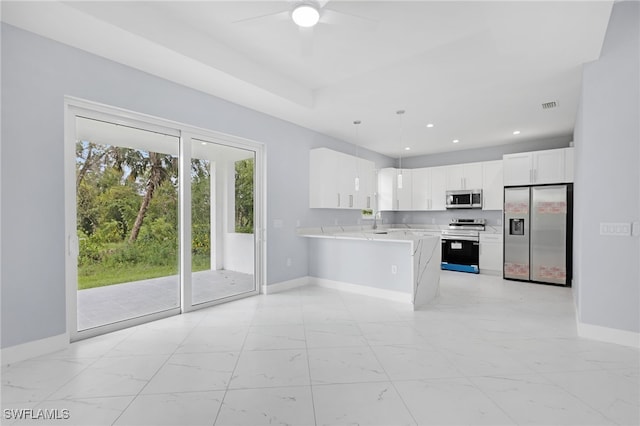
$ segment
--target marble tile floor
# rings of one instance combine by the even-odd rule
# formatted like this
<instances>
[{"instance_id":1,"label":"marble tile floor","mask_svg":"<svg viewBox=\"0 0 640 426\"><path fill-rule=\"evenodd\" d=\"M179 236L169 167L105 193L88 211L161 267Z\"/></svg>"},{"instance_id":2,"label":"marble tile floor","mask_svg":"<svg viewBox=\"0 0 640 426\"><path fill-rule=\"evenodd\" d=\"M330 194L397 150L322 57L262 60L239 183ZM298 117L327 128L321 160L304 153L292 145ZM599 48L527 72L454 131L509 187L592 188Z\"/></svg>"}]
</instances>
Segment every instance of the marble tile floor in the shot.
<instances>
[{"instance_id":1,"label":"marble tile floor","mask_svg":"<svg viewBox=\"0 0 640 426\"><path fill-rule=\"evenodd\" d=\"M77 342L64 351L2 367L2 424L107 425L596 425L638 425L640 421L640 355L637 349L577 338L571 289L507 281L495 277L442 271L440 299L425 309L417 312L402 304L311 286L265 296L257 296ZM68 420L15 420L6 414L22 409L37 413L68 414Z\"/></svg>"},{"instance_id":2,"label":"marble tile floor","mask_svg":"<svg viewBox=\"0 0 640 426\"><path fill-rule=\"evenodd\" d=\"M87 329L178 307L180 294L179 277L175 275L108 286L86 289L78 291L77 299L78 307L78 324L79 330ZM209 270L193 272L192 283L193 292L192 299L194 304L202 303L251 291L255 288L253 275L229 270Z\"/></svg>"}]
</instances>

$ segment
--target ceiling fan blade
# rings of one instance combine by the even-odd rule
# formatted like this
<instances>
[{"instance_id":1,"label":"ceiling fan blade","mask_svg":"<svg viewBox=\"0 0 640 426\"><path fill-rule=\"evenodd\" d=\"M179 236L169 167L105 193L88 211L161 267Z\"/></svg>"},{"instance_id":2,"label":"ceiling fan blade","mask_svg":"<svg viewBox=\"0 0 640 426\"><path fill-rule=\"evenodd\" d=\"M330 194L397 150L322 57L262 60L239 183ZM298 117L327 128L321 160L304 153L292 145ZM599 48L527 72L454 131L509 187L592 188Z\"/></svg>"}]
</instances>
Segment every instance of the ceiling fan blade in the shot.
<instances>
[{"instance_id":1,"label":"ceiling fan blade","mask_svg":"<svg viewBox=\"0 0 640 426\"><path fill-rule=\"evenodd\" d=\"M242 19L231 22L235 24L240 23L255 22L255 21L268 19L285 20L290 19L290 13L289 9L284 11L276 12Z\"/></svg>"},{"instance_id":2,"label":"ceiling fan blade","mask_svg":"<svg viewBox=\"0 0 640 426\"><path fill-rule=\"evenodd\" d=\"M375 30L378 24L377 20L361 16L333 10L329 9L322 9L320 21L323 23L343 25L362 30L370 31Z\"/></svg>"}]
</instances>

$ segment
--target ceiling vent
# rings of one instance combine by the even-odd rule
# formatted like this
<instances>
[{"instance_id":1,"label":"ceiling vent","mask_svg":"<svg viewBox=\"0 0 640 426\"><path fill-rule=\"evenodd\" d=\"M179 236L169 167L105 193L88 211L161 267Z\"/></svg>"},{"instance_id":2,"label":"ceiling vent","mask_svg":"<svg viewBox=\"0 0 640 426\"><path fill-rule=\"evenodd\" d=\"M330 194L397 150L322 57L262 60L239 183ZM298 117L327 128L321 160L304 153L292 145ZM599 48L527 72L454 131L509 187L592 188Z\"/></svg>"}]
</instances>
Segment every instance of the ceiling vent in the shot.
<instances>
[{"instance_id":1,"label":"ceiling vent","mask_svg":"<svg viewBox=\"0 0 640 426\"><path fill-rule=\"evenodd\" d=\"M552 101L548 102L542 103L542 108L545 109L550 109L555 108L558 106L558 102L556 101Z\"/></svg>"}]
</instances>

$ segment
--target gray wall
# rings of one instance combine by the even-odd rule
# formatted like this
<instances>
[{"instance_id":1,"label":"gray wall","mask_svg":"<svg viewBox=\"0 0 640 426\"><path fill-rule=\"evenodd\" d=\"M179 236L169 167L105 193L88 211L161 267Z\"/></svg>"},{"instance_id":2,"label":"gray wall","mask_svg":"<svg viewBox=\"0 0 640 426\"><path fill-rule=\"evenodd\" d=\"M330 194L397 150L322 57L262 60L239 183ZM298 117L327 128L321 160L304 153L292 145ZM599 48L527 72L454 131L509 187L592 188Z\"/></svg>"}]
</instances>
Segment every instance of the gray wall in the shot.
<instances>
[{"instance_id":1,"label":"gray wall","mask_svg":"<svg viewBox=\"0 0 640 426\"><path fill-rule=\"evenodd\" d=\"M313 260L310 265L309 272L310 276L360 285L412 294L414 281L413 272L413 259L411 255L412 246L409 242L369 241L342 239L309 238L310 255ZM391 273L392 265L397 266L397 274Z\"/></svg>"},{"instance_id":2,"label":"gray wall","mask_svg":"<svg viewBox=\"0 0 640 426\"><path fill-rule=\"evenodd\" d=\"M274 283L308 275L308 245L306 240L295 235L295 225L307 226L320 223L356 224L359 218L358 211L311 211L308 207L308 160L310 147L325 146L351 153L355 147L289 123L228 102L10 26L2 23L2 119L1 222L2 244L1 296L2 348L65 333L64 208L63 155L63 96L69 95L255 140L265 144L267 156L267 283ZM381 155L361 150L363 157L374 160L379 167L390 167L395 161ZM282 220L283 227L273 228L275 219ZM292 265L287 268L286 259L291 257Z\"/></svg>"},{"instance_id":3,"label":"gray wall","mask_svg":"<svg viewBox=\"0 0 640 426\"><path fill-rule=\"evenodd\" d=\"M635 332L640 332L640 239L636 237L615 237L599 235L599 223L604 222L631 222L640 220L640 72L640 3L632 1L614 3L614 5L600 59L584 66L582 96L575 131L575 224L574 257L575 273L574 284L579 317L582 323Z\"/></svg>"}]
</instances>

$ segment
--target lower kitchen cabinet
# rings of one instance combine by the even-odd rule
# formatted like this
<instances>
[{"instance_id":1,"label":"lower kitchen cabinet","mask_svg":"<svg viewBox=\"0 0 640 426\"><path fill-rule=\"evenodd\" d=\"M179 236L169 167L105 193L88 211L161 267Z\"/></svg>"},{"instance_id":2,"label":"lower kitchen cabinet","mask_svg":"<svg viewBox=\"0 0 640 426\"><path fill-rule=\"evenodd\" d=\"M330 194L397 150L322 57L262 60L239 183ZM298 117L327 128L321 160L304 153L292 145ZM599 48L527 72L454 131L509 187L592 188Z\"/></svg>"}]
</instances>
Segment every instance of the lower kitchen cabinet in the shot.
<instances>
[{"instance_id":1,"label":"lower kitchen cabinet","mask_svg":"<svg viewBox=\"0 0 640 426\"><path fill-rule=\"evenodd\" d=\"M479 267L480 273L484 273L498 275L502 275L503 265L503 235L501 234L480 233Z\"/></svg>"}]
</instances>

